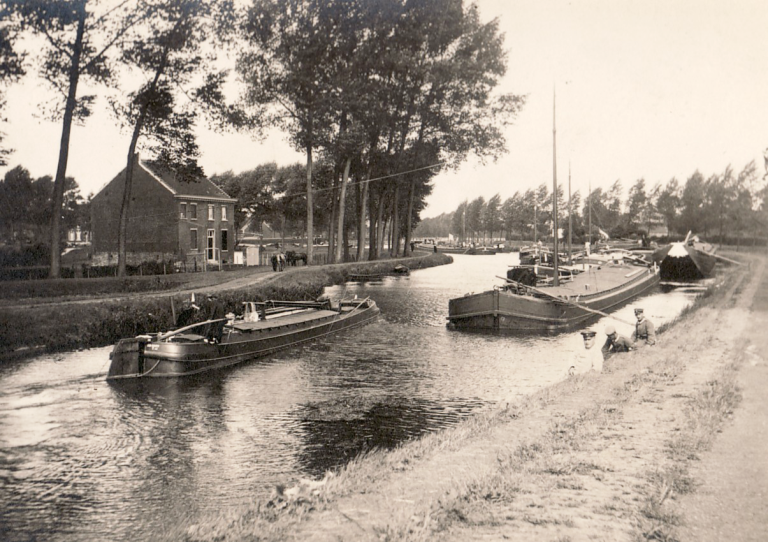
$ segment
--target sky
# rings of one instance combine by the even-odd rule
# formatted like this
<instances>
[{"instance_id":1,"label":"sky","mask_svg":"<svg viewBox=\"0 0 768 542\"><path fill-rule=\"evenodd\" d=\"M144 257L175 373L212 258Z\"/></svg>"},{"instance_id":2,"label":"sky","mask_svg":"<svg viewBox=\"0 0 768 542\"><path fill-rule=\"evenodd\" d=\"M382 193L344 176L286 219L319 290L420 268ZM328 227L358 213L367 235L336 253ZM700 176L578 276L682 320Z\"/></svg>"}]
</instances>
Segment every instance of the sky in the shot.
<instances>
[{"instance_id":1,"label":"sky","mask_svg":"<svg viewBox=\"0 0 768 542\"><path fill-rule=\"evenodd\" d=\"M508 53L508 69L497 90L527 96L527 103L506 134L508 152L495 163L482 164L471 158L455 171L444 171L435 177L433 192L421 217L432 217L455 210L462 201L499 194L502 200L545 183L551 187L553 176L553 93L556 98L557 179L567 189L570 168L571 190L586 194L589 188L608 188L619 179L626 195L637 179L645 179L647 188L675 177L682 183L697 170L706 176L722 173L729 165L738 173L753 159L763 173L763 152L768 146L768 4L760 0L478 0L482 20L498 19ZM47 90L46 84L31 79L7 89L6 122L0 124L5 146L15 149L0 175L20 164L35 177L55 174L62 125L46 121L38 112ZM96 192L124 168L130 134L120 131L103 101L95 115L83 126L73 127L67 174L75 178L84 196ZM284 165L304 161L304 156L291 148L284 135L274 131L265 141L255 141L247 135L219 134L201 127L198 136L202 155L200 162L207 174L244 171L269 161Z\"/></svg>"}]
</instances>

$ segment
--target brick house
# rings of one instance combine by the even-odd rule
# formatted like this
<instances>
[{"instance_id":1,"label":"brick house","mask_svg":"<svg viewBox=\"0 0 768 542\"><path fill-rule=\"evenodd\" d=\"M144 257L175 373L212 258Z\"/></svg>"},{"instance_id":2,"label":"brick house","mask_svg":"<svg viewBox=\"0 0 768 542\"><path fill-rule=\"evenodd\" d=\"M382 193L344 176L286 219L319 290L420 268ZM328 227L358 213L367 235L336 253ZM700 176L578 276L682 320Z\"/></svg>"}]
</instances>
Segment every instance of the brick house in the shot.
<instances>
[{"instance_id":1,"label":"brick house","mask_svg":"<svg viewBox=\"0 0 768 542\"><path fill-rule=\"evenodd\" d=\"M234 219L235 201L205 177L192 182L183 182L176 179L173 173L140 159L137 153L133 177L133 182L126 239L127 265L136 265L143 262L174 262L177 266L190 271L204 269L207 265L233 263L236 238ZM92 246L93 254L92 265L114 265L117 261L119 219L125 183L125 168L107 184L92 198L91 211Z\"/></svg>"}]
</instances>

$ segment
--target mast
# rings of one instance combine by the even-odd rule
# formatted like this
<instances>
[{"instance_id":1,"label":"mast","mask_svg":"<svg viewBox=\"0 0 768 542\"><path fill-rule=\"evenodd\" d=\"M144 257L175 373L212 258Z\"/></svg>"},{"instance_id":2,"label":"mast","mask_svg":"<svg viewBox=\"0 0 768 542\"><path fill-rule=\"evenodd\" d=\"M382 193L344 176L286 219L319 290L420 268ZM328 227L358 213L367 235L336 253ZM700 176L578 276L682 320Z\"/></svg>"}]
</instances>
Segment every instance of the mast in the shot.
<instances>
[{"instance_id":1,"label":"mast","mask_svg":"<svg viewBox=\"0 0 768 542\"><path fill-rule=\"evenodd\" d=\"M589 218L588 223L588 237L590 245L590 251L592 244L592 230L591 209L592 205L591 196L591 179L589 183L588 210L588 214Z\"/></svg>"},{"instance_id":2,"label":"mast","mask_svg":"<svg viewBox=\"0 0 768 542\"><path fill-rule=\"evenodd\" d=\"M557 178L556 155L556 132L555 117L556 97L553 89L553 224L554 252L553 256L554 268L553 286L559 286L559 277L558 254L559 249L558 236L558 213L557 190Z\"/></svg>"},{"instance_id":3,"label":"mast","mask_svg":"<svg viewBox=\"0 0 768 542\"><path fill-rule=\"evenodd\" d=\"M569 159L568 164L568 265L573 265L573 255L571 252L571 242L573 241L573 237L571 235L571 230L573 230L573 220L571 220L571 163Z\"/></svg>"}]
</instances>

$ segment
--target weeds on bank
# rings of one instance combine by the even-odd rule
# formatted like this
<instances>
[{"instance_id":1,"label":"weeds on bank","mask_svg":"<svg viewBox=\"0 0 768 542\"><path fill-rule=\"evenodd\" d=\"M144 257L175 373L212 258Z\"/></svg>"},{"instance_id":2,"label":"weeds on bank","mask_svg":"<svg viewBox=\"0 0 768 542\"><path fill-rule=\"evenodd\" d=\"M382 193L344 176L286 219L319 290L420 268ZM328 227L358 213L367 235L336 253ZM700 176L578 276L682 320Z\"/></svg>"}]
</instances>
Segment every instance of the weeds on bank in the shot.
<instances>
[{"instance_id":1,"label":"weeds on bank","mask_svg":"<svg viewBox=\"0 0 768 542\"><path fill-rule=\"evenodd\" d=\"M667 443L666 450L667 460L664 466L647 474L649 488L638 524L639 539L648 540L671 541L677 540L676 529L681 523L681 519L675 508L675 497L693 492L697 484L688 471L691 461L699 459L700 455L711 447L712 442L726 419L730 417L741 400L741 395L735 381L737 369L736 364L731 363L722 370L716 379L709 382L688 401L685 410L685 425L675 437Z\"/></svg>"}]
</instances>

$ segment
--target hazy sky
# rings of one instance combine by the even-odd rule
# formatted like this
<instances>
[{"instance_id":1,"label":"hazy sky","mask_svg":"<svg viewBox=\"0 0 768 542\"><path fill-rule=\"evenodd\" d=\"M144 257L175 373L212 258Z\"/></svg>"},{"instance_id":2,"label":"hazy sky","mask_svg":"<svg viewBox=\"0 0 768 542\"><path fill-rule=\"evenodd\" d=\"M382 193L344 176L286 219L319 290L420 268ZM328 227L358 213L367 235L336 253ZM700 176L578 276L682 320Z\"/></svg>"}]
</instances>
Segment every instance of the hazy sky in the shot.
<instances>
[{"instance_id":1,"label":"hazy sky","mask_svg":"<svg viewBox=\"0 0 768 542\"><path fill-rule=\"evenodd\" d=\"M731 166L738 172L753 159L763 173L763 152L768 146L768 4L763 0L573 0L480 0L478 4L484 21L498 16L509 54L508 72L499 90L528 95L528 103L507 135L509 152L496 163L483 166L471 161L455 172L441 173L435 180L425 218L452 211L463 200L500 194L503 199L543 183L552 184L552 93L557 92L558 181L567 188L569 163L572 173L572 190L586 193L589 182L594 187L608 187L619 178L626 192L637 179L644 178L648 187L675 177L682 182L697 169L707 176ZM0 127L6 134L5 145L15 149L6 168L23 165L36 177L55 174L62 128L35 115L45 86L32 81L7 89L7 122ZM76 178L84 195L97 191L124 167L130 135L115 128L115 122L103 108L83 126L72 129L68 175ZM281 165L304 160L304 156L293 151L279 133L260 144L246 136L222 135L201 131L199 143L203 154L201 162L208 175L231 170L239 172L273 160Z\"/></svg>"}]
</instances>

